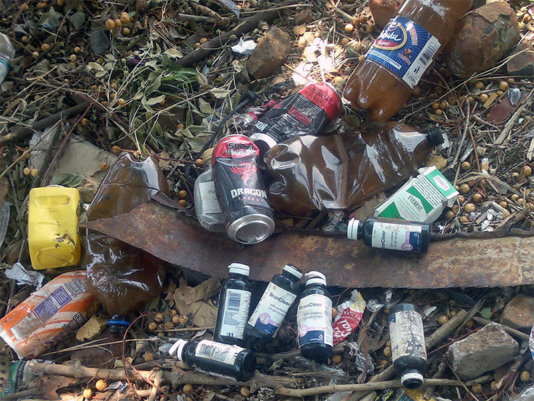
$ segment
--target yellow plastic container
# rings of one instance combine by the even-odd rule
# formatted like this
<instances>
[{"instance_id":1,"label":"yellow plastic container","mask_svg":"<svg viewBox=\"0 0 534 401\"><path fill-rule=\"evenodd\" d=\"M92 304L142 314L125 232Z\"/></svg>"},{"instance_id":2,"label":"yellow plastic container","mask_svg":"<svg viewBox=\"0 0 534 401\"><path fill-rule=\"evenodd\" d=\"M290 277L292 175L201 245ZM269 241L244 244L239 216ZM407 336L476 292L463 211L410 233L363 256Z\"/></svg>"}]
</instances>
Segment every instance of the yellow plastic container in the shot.
<instances>
[{"instance_id":1,"label":"yellow plastic container","mask_svg":"<svg viewBox=\"0 0 534 401\"><path fill-rule=\"evenodd\" d=\"M78 230L78 217L80 197L78 189L55 186L35 188L30 191L29 198L28 229L28 242L31 261L34 269L43 269L73 266L79 264L81 251Z\"/></svg>"}]
</instances>

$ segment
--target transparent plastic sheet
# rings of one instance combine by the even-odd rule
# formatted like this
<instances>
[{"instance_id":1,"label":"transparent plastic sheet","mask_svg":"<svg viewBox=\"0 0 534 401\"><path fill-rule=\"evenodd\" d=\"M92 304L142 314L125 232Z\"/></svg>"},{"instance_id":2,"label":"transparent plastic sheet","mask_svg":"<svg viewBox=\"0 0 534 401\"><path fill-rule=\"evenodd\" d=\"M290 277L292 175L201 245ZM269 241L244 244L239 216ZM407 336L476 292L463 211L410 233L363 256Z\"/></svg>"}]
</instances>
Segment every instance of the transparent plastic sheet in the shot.
<instances>
[{"instance_id":1,"label":"transparent plastic sheet","mask_svg":"<svg viewBox=\"0 0 534 401\"><path fill-rule=\"evenodd\" d=\"M86 230L86 250L83 262L87 270L89 287L110 315L123 315L141 307L148 301L160 293L164 277L163 263L154 256L114 238L99 233L95 231ZM130 154L124 154L110 170L102 182L87 212L88 221L108 218L127 213L136 207L147 202L154 196L161 192L168 194L168 185L155 160L149 157L143 161L135 161Z\"/></svg>"},{"instance_id":2,"label":"transparent plastic sheet","mask_svg":"<svg viewBox=\"0 0 534 401\"><path fill-rule=\"evenodd\" d=\"M412 175L423 162L431 149L426 135L407 125L394 122L378 125L374 129L359 133L328 136L303 136L292 138L272 148L265 156L268 174L271 180L269 186L269 199L272 206L296 215L301 215L308 211L327 209L352 209L362 204L374 195L401 183Z\"/></svg>"}]
</instances>

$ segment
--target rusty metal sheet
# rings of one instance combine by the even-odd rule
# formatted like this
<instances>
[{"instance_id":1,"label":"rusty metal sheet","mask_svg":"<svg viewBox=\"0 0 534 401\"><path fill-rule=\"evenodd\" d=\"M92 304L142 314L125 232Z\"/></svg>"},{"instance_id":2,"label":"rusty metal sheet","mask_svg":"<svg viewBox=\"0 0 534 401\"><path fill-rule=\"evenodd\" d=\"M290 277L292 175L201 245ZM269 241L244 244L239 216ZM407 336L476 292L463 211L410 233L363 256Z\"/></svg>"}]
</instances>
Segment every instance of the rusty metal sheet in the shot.
<instances>
[{"instance_id":1,"label":"rusty metal sheet","mask_svg":"<svg viewBox=\"0 0 534 401\"><path fill-rule=\"evenodd\" d=\"M251 279L268 281L286 263L295 264L305 271L318 270L325 274L329 284L350 287L440 288L453 287L489 287L534 284L534 238L509 237L489 239L454 239L432 243L427 253L423 255L411 255L372 249L359 242L340 237L329 237L293 232L286 232L276 235L259 244L245 247L230 240L224 235L207 232L197 225L195 221L155 202L149 202L138 207L128 214L87 223L88 227L114 237L151 253L169 263L219 277L226 277L228 263L239 262L251 265Z\"/></svg>"}]
</instances>

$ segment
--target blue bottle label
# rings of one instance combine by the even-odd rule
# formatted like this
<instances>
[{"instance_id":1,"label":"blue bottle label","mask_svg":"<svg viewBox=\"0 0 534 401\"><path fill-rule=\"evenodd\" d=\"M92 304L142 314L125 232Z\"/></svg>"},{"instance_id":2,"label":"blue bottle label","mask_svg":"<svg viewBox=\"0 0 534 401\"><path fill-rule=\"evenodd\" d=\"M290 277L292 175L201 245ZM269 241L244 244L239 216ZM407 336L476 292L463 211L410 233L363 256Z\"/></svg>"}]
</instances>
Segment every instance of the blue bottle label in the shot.
<instances>
[{"instance_id":1,"label":"blue bottle label","mask_svg":"<svg viewBox=\"0 0 534 401\"><path fill-rule=\"evenodd\" d=\"M389 22L378 37L366 55L367 59L372 60L387 68L405 82L412 89L416 86L422 75L431 63L434 56L437 52L441 45L438 39L418 24L404 17L397 16Z\"/></svg>"}]
</instances>

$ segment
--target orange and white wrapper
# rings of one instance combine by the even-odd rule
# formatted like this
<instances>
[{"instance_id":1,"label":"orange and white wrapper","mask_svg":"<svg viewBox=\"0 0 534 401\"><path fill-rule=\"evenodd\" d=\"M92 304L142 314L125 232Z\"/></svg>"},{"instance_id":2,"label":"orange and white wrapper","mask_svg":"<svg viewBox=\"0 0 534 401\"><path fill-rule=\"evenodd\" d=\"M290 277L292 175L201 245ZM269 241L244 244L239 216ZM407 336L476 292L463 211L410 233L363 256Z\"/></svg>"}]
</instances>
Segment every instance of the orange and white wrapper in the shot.
<instances>
[{"instance_id":1,"label":"orange and white wrapper","mask_svg":"<svg viewBox=\"0 0 534 401\"><path fill-rule=\"evenodd\" d=\"M87 311L94 301L94 296L88 292L86 271L74 271L59 275L40 289L33 293L10 312L0 320L0 336L17 354L20 359L29 359L34 358L55 345L68 334L78 329L86 320Z\"/></svg>"}]
</instances>

